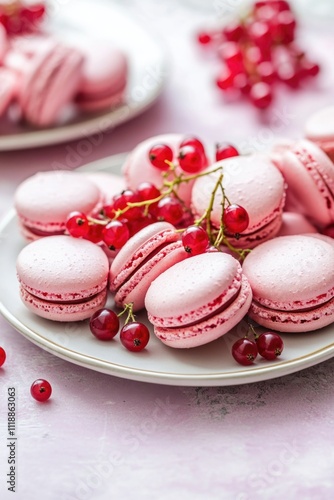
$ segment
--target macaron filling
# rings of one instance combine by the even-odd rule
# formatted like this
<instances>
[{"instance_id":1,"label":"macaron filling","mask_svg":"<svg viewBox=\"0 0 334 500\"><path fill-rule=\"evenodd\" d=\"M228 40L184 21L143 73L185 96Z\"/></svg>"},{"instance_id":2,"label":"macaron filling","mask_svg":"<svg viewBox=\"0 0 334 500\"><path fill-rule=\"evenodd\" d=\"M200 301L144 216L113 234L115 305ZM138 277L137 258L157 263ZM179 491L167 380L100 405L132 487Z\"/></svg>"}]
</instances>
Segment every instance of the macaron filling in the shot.
<instances>
[{"instance_id":1,"label":"macaron filling","mask_svg":"<svg viewBox=\"0 0 334 500\"><path fill-rule=\"evenodd\" d=\"M38 298L42 300L50 302L67 303L75 303L84 301L97 296L100 292L105 290L107 285L107 280L105 280L98 285L90 289L85 290L78 292L68 293L70 292L64 293L45 292L36 289L22 282L18 276L18 278L20 285L26 292L34 297Z\"/></svg>"}]
</instances>

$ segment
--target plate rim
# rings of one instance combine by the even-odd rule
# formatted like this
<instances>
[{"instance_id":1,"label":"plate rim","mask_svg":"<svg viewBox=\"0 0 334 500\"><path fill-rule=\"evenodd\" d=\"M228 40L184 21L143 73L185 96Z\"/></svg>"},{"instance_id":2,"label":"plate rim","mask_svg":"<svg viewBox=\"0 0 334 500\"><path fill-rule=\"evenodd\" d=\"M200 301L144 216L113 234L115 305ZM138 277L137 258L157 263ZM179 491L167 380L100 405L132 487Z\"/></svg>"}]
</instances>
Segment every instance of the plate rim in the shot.
<instances>
[{"instance_id":1,"label":"plate rim","mask_svg":"<svg viewBox=\"0 0 334 500\"><path fill-rule=\"evenodd\" d=\"M67 361L92 370L126 379L167 385L184 386L230 386L263 381L294 373L313 366L334 356L334 342L302 356L288 360L278 360L264 366L257 366L226 372L214 372L210 374L201 374L191 373L181 374L170 372L161 372L128 366L104 360L70 349L42 336L28 327L11 313L3 303L0 296L0 312L10 325L26 338L46 351ZM91 172L106 171L121 167L128 153L120 153L91 162L77 169L79 171ZM16 216L15 209L13 208L0 220L0 236L7 227L15 222Z\"/></svg>"}]
</instances>

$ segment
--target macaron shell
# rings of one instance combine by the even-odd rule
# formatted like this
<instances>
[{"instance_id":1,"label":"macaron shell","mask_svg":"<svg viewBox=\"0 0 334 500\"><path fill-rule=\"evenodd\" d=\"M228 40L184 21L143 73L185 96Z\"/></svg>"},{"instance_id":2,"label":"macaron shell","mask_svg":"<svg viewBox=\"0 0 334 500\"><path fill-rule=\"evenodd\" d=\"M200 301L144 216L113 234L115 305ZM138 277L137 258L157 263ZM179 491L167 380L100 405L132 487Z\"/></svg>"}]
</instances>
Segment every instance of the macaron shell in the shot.
<instances>
[{"instance_id":1,"label":"macaron shell","mask_svg":"<svg viewBox=\"0 0 334 500\"><path fill-rule=\"evenodd\" d=\"M83 175L77 172L65 171L50 171L37 173L20 184L16 191L14 199L14 204L21 222L23 226L27 226L27 230L34 229L42 231L51 232L65 230L65 222L70 212L75 211L81 211L88 214L95 210L100 205L101 197L98 187Z\"/></svg>"},{"instance_id":2,"label":"macaron shell","mask_svg":"<svg viewBox=\"0 0 334 500\"><path fill-rule=\"evenodd\" d=\"M17 259L17 273L20 283L29 293L33 292L36 297L51 301L75 301L88 298L101 292L107 285L109 265L107 257L100 247L87 240L73 238L69 236L50 236L36 241L23 248Z\"/></svg>"},{"instance_id":3,"label":"macaron shell","mask_svg":"<svg viewBox=\"0 0 334 500\"><path fill-rule=\"evenodd\" d=\"M305 136L309 139L317 142L319 141L334 140L334 106L330 106L317 111L310 116L307 120L304 128Z\"/></svg>"},{"instance_id":4,"label":"macaron shell","mask_svg":"<svg viewBox=\"0 0 334 500\"><path fill-rule=\"evenodd\" d=\"M105 205L111 203L113 196L121 193L126 187L123 177L109 173L105 172L88 172L82 174L96 185L99 189L102 196L102 200Z\"/></svg>"},{"instance_id":5,"label":"macaron shell","mask_svg":"<svg viewBox=\"0 0 334 500\"><path fill-rule=\"evenodd\" d=\"M218 252L216 253L207 253L194 256L174 266L157 278L150 287L145 303L150 321L159 326L175 327L192 323L212 314L237 294L241 284L241 267L238 261L229 255Z\"/></svg>"},{"instance_id":6,"label":"macaron shell","mask_svg":"<svg viewBox=\"0 0 334 500\"><path fill-rule=\"evenodd\" d=\"M21 286L20 295L23 302L28 308L31 311L39 316L49 320L63 322L71 322L84 320L90 318L94 313L105 305L107 298L107 290L106 288L98 294L94 296L89 300L84 300L86 301L70 304L64 304L66 303L59 304L40 299L30 294Z\"/></svg>"},{"instance_id":7,"label":"macaron shell","mask_svg":"<svg viewBox=\"0 0 334 500\"><path fill-rule=\"evenodd\" d=\"M133 310L136 311L144 308L145 304L145 298L148 290L153 280L154 280L162 273L179 262L188 258L188 256L181 242L177 241L164 246L160 251L150 258L146 263L139 267L137 271L119 288L115 295L115 304L121 307L128 303L133 303Z\"/></svg>"},{"instance_id":8,"label":"macaron shell","mask_svg":"<svg viewBox=\"0 0 334 500\"><path fill-rule=\"evenodd\" d=\"M223 311L201 322L183 327L169 328L154 327L154 333L162 342L170 347L177 348L193 348L213 341L227 333L242 320L248 311L252 300L252 292L247 280L243 275L239 294L234 302Z\"/></svg>"},{"instance_id":9,"label":"macaron shell","mask_svg":"<svg viewBox=\"0 0 334 500\"><path fill-rule=\"evenodd\" d=\"M0 116L2 116L7 110L12 100L16 97L19 85L19 80L16 74L12 71L6 68L0 68Z\"/></svg>"},{"instance_id":10,"label":"macaron shell","mask_svg":"<svg viewBox=\"0 0 334 500\"><path fill-rule=\"evenodd\" d=\"M282 225L277 236L284 236L293 235L314 233L318 233L317 229L309 222L305 216L299 213L291 212L283 212L282 219Z\"/></svg>"}]
</instances>

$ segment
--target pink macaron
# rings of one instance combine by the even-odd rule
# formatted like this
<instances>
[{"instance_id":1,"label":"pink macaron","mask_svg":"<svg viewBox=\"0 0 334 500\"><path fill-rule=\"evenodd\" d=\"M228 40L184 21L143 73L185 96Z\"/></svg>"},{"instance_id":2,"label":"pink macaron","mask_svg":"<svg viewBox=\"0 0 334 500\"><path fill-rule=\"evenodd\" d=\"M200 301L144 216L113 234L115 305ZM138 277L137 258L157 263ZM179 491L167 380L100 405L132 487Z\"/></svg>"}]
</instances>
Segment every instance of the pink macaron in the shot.
<instances>
[{"instance_id":1,"label":"pink macaron","mask_svg":"<svg viewBox=\"0 0 334 500\"><path fill-rule=\"evenodd\" d=\"M196 179L192 192L192 207L196 215L201 216L209 206L213 191L220 173L224 173L222 183L226 194L231 204L237 204L245 208L249 216L249 227L241 233L239 238L226 234L231 244L239 248L253 248L257 245L275 236L279 231L282 221L282 215L285 199L285 185L283 177L279 171L265 155L250 155L248 156L240 156L224 160L215 164L208 168L209 172L221 167L219 171ZM211 214L211 220L216 229L220 227L222 215L222 193L220 189L216 193Z\"/></svg>"},{"instance_id":2,"label":"pink macaron","mask_svg":"<svg viewBox=\"0 0 334 500\"><path fill-rule=\"evenodd\" d=\"M100 191L96 185L83 174L77 172L65 171L49 171L37 173L20 184L15 193L14 202L23 236L28 240L33 240L45 236L64 234L66 221L69 214L73 211L78 211L83 212L87 215L97 211L101 205L101 196Z\"/></svg>"},{"instance_id":3,"label":"pink macaron","mask_svg":"<svg viewBox=\"0 0 334 500\"><path fill-rule=\"evenodd\" d=\"M129 239L127 243L123 246L111 264L109 280L110 284L110 289L115 295L115 302L117 306L122 307L126 304L133 302L133 310L138 310L143 308L146 293L152 281L160 274L173 265L187 258L188 255L185 250L174 227L170 224L166 222L158 222L148 226L141 230Z\"/></svg>"},{"instance_id":4,"label":"pink macaron","mask_svg":"<svg viewBox=\"0 0 334 500\"><path fill-rule=\"evenodd\" d=\"M318 232L314 225L311 224L305 216L299 213L291 212L283 212L282 219L282 225L277 236L283 236L303 234L318 233Z\"/></svg>"},{"instance_id":5,"label":"pink macaron","mask_svg":"<svg viewBox=\"0 0 334 500\"><path fill-rule=\"evenodd\" d=\"M300 140L282 154L281 158L277 165L280 169L288 185L288 193L289 209L304 214L317 226L321 228L326 226L334 222L334 166L332 162L328 157L317 145L310 141L306 140Z\"/></svg>"},{"instance_id":6,"label":"pink macaron","mask_svg":"<svg viewBox=\"0 0 334 500\"><path fill-rule=\"evenodd\" d=\"M316 112L309 117L306 122L304 130L306 138L314 142L334 161L334 106L330 106Z\"/></svg>"},{"instance_id":7,"label":"pink macaron","mask_svg":"<svg viewBox=\"0 0 334 500\"><path fill-rule=\"evenodd\" d=\"M153 281L146 295L145 304L150 322L154 325L154 331L157 337L168 346L176 348L187 348L194 347L208 343L220 337L229 331L247 314L252 298L251 289L238 261L229 255L219 252L207 253L188 258L170 268Z\"/></svg>"},{"instance_id":8,"label":"pink macaron","mask_svg":"<svg viewBox=\"0 0 334 500\"><path fill-rule=\"evenodd\" d=\"M20 284L20 292L23 303L34 313L44 318L56 321L75 321L87 319L96 311L105 305L107 294L107 283L109 267L108 260L101 248L87 240L77 239L66 236L52 236L32 242L21 251L17 259L17 273Z\"/></svg>"},{"instance_id":9,"label":"pink macaron","mask_svg":"<svg viewBox=\"0 0 334 500\"><path fill-rule=\"evenodd\" d=\"M16 73L4 67L0 67L0 116L3 116L6 112L11 103L17 95L19 87L19 81L18 77Z\"/></svg>"},{"instance_id":10,"label":"pink macaron","mask_svg":"<svg viewBox=\"0 0 334 500\"><path fill-rule=\"evenodd\" d=\"M24 118L30 123L37 126L48 126L56 123L66 105L70 103L73 99L78 90L82 75L82 69L84 58L82 54L76 49L62 44L50 38L46 38L42 44L40 50L30 57L28 67L22 75L22 85L20 89L19 102Z\"/></svg>"},{"instance_id":11,"label":"pink macaron","mask_svg":"<svg viewBox=\"0 0 334 500\"><path fill-rule=\"evenodd\" d=\"M177 158L180 145L186 136L179 134L165 134L152 137L138 144L127 157L123 165L122 170L128 187L134 191L141 182L149 181L154 184L157 188L161 188L163 184L163 172L152 165L149 158L150 149L154 146L160 144L166 144L172 149L174 156L173 161L177 163ZM190 206L191 194L193 181L181 184L178 188L178 193L180 197L188 207ZM180 168L176 171L180 174ZM169 179L173 178L170 175Z\"/></svg>"},{"instance_id":12,"label":"pink macaron","mask_svg":"<svg viewBox=\"0 0 334 500\"><path fill-rule=\"evenodd\" d=\"M259 324L267 328L283 332L303 332L316 330L334 322L334 245L326 238L319 238L312 235L294 235L279 237L264 243L253 250L246 258L243 265L243 272L247 277L253 292L253 300L248 315Z\"/></svg>"},{"instance_id":13,"label":"pink macaron","mask_svg":"<svg viewBox=\"0 0 334 500\"><path fill-rule=\"evenodd\" d=\"M82 172L86 177L98 187L102 196L102 200L103 204L111 204L112 200L114 196L119 194L126 189L125 179L119 175L115 175L111 173L100 171L102 172Z\"/></svg>"},{"instance_id":14,"label":"pink macaron","mask_svg":"<svg viewBox=\"0 0 334 500\"><path fill-rule=\"evenodd\" d=\"M81 109L89 111L97 111L119 105L125 100L125 93L128 76L128 62L126 54L120 49L105 42L96 42L89 40L89 43L80 46L80 50L85 54L85 59L82 70L82 77L76 97L76 103Z\"/></svg>"}]
</instances>

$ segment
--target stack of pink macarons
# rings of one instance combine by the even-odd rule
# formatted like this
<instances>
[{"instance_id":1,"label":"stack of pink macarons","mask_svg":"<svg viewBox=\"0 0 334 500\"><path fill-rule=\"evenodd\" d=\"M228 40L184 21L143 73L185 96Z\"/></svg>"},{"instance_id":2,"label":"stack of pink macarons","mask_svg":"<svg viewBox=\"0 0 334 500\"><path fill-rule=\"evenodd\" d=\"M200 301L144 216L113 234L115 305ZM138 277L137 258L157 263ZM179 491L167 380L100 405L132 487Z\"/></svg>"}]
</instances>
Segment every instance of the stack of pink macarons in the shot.
<instances>
[{"instance_id":1,"label":"stack of pink macarons","mask_svg":"<svg viewBox=\"0 0 334 500\"><path fill-rule=\"evenodd\" d=\"M28 123L41 128L66 120L71 110L95 112L105 109L110 109L124 102L128 73L128 64L126 55L121 49L107 44L103 41L88 41L79 39L75 45L66 44L47 34L39 33L8 38L4 28L0 24L0 116L6 115L15 116ZM16 108L16 113L9 113L12 107Z\"/></svg>"}]
</instances>

